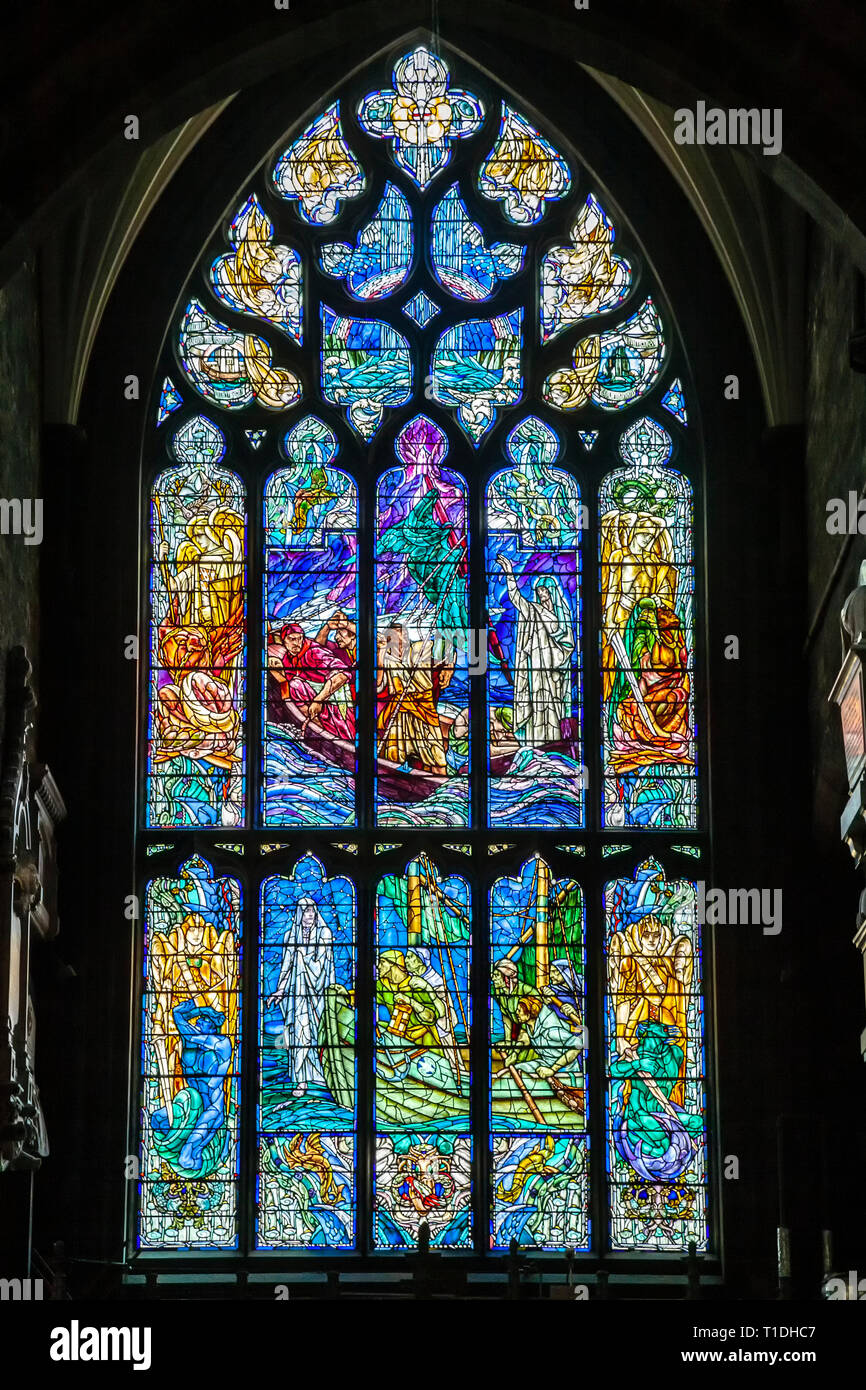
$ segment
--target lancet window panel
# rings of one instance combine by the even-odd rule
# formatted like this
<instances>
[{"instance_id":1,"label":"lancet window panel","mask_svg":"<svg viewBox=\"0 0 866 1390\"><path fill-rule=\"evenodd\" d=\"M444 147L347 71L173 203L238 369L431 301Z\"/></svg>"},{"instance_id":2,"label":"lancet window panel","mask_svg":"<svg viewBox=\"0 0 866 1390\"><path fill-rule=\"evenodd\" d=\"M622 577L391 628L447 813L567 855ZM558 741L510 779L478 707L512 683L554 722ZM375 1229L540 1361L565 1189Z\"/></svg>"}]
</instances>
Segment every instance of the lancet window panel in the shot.
<instances>
[{"instance_id":1,"label":"lancet window panel","mask_svg":"<svg viewBox=\"0 0 866 1390\"><path fill-rule=\"evenodd\" d=\"M206 860L193 856L184 864L177 879L152 879L145 895L140 1087L140 1162L138 1245L142 1249L235 1249L239 1242L238 1182L241 1159L240 1134L242 1015L242 972L241 891L236 879L215 876Z\"/></svg>"},{"instance_id":2,"label":"lancet window panel","mask_svg":"<svg viewBox=\"0 0 866 1390\"><path fill-rule=\"evenodd\" d=\"M460 875L444 876L426 854L407 864L405 874L386 875L378 884L375 911L375 1111L374 1246L380 1249L416 1248L422 1221L426 1221L431 1245L457 1249L472 1248L472 1097L471 904L469 886Z\"/></svg>"},{"instance_id":3,"label":"lancet window panel","mask_svg":"<svg viewBox=\"0 0 866 1390\"><path fill-rule=\"evenodd\" d=\"M276 827L355 825L357 743L358 503L356 482L343 471L330 465L339 448L333 431L312 414L299 421L286 435L282 446L290 465L276 470L265 483L263 526L263 676L261 817L264 824Z\"/></svg>"},{"instance_id":4,"label":"lancet window panel","mask_svg":"<svg viewBox=\"0 0 866 1390\"><path fill-rule=\"evenodd\" d=\"M693 1242L699 1252L707 1249L706 1079L701 947L694 882L669 878L658 861L651 858L638 866L632 878L613 879L605 887L606 1028L607 1068L607 1161L609 1192L609 1240L613 1250L679 1251Z\"/></svg>"},{"instance_id":5,"label":"lancet window panel","mask_svg":"<svg viewBox=\"0 0 866 1390\"><path fill-rule=\"evenodd\" d=\"M260 902L258 1167L256 1205L256 1245L258 1249L353 1250L356 1238L357 1102L356 1006L357 928L354 884L344 876L328 877L318 860L309 854L299 861L292 874L270 876L262 885Z\"/></svg>"},{"instance_id":6,"label":"lancet window panel","mask_svg":"<svg viewBox=\"0 0 866 1390\"><path fill-rule=\"evenodd\" d=\"M514 878L497 878L490 893L490 1125L491 1247L508 1250L512 1240L544 1250L588 1250L590 1239L590 1175L589 1171L586 1000L587 992L585 914L582 888L576 879L554 880L548 862L536 855Z\"/></svg>"}]
</instances>

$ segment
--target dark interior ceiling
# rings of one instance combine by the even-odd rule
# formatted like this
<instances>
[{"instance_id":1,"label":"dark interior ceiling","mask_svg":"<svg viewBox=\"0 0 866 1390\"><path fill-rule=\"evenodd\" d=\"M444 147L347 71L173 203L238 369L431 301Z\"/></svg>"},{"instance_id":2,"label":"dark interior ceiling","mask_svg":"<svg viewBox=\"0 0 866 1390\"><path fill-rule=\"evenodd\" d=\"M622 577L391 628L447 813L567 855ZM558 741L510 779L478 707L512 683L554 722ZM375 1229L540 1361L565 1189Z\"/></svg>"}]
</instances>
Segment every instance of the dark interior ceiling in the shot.
<instances>
[{"instance_id":1,"label":"dark interior ceiling","mask_svg":"<svg viewBox=\"0 0 866 1390\"><path fill-rule=\"evenodd\" d=\"M0 161L3 195L0 205L0 255L23 248L34 233L43 230L58 200L74 199L75 181L129 158L130 146L122 139L123 116L136 113L142 123L139 149L215 101L282 69L290 80L294 64L314 60L356 35L359 60L417 28L438 24L442 38L459 48L477 39L509 49L553 50L615 75L677 108L703 98L714 105L782 108L785 154L833 199L856 226L866 231L866 189L861 156L866 142L866 3L856 0L591 0L585 11L566 0L288 0L289 9L275 9L274 0L153 0L122 6L114 0L41 0L8 8L3 20L5 60L0 110Z\"/></svg>"}]
</instances>

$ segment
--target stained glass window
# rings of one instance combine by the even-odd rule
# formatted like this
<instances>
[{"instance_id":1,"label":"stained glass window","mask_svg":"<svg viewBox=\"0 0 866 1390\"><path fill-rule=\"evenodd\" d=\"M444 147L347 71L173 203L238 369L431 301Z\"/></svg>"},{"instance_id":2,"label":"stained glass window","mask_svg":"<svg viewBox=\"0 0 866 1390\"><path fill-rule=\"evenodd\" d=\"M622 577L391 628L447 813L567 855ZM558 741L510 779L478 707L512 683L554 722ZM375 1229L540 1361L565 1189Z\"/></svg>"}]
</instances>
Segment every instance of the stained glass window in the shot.
<instances>
[{"instance_id":1,"label":"stained glass window","mask_svg":"<svg viewBox=\"0 0 866 1390\"><path fill-rule=\"evenodd\" d=\"M580 622L580 537L583 520L577 480L551 465L561 450L556 432L537 418L528 417L509 434L505 450L516 466L496 474L487 488L489 822L491 826L580 827L584 822L585 771L582 760Z\"/></svg>"},{"instance_id":2,"label":"stained glass window","mask_svg":"<svg viewBox=\"0 0 866 1390\"><path fill-rule=\"evenodd\" d=\"M383 298L391 294L404 283L412 266L413 254L413 227L410 207L401 190L389 182L374 218L359 232L355 246L344 243L331 243L324 246L320 254L320 264L326 273L344 280L348 292L355 298L362 300Z\"/></svg>"},{"instance_id":3,"label":"stained glass window","mask_svg":"<svg viewBox=\"0 0 866 1390\"><path fill-rule=\"evenodd\" d=\"M425 854L407 864L405 874L384 876L377 887L375 926L376 977L374 1245L384 1249L415 1247L422 1218L427 1220L431 1246L471 1248L471 1001L469 985L471 939L469 890L462 877L443 877Z\"/></svg>"},{"instance_id":4,"label":"stained glass window","mask_svg":"<svg viewBox=\"0 0 866 1390\"><path fill-rule=\"evenodd\" d=\"M627 196L614 201L571 142L466 58L422 43L371 61L303 116L241 188L225 186L224 215L185 285L171 287L165 346L154 373L145 444L149 627L138 861L144 907L139 1096L141 1152L137 1245L151 1253L287 1252L371 1260L424 1246L478 1259L517 1246L554 1261L569 1248L594 1268L612 1251L653 1257L713 1248L700 946L693 874L707 849L696 578L702 470L695 391L669 306L630 225Z\"/></svg>"},{"instance_id":5,"label":"stained glass window","mask_svg":"<svg viewBox=\"0 0 866 1390\"><path fill-rule=\"evenodd\" d=\"M273 366L272 350L267 340L251 333L244 333L219 321L194 297L189 303L179 330L179 352L184 371L192 385L208 400L225 409L241 409L255 402L272 411L285 410L301 397L301 384L292 370Z\"/></svg>"},{"instance_id":6,"label":"stained glass window","mask_svg":"<svg viewBox=\"0 0 866 1390\"><path fill-rule=\"evenodd\" d=\"M257 1184L257 1244L258 1248L353 1249L355 1242L356 1200L356 942L354 890L348 878L328 878L320 862L308 854L296 866L292 876L276 875L262 884L260 915L260 1041L259 1162Z\"/></svg>"},{"instance_id":7,"label":"stained glass window","mask_svg":"<svg viewBox=\"0 0 866 1390\"><path fill-rule=\"evenodd\" d=\"M688 423L688 419L682 386L679 379L675 379L661 398L660 404L674 416L685 427Z\"/></svg>"},{"instance_id":8,"label":"stained glass window","mask_svg":"<svg viewBox=\"0 0 866 1390\"><path fill-rule=\"evenodd\" d=\"M601 643L604 798L605 827L696 827L695 734L694 728L692 515L691 490L683 475L667 466L673 444L665 430L648 416L635 422L620 438L620 454L627 465L604 478L599 492L599 533L602 615Z\"/></svg>"},{"instance_id":9,"label":"stained glass window","mask_svg":"<svg viewBox=\"0 0 866 1390\"><path fill-rule=\"evenodd\" d=\"M194 856L182 865L177 879L154 879L148 885L145 900L141 1081L141 1133L139 1243L142 1249L235 1248L238 1243L238 1205L242 956L240 886L234 879L215 877L208 862Z\"/></svg>"},{"instance_id":10,"label":"stained glass window","mask_svg":"<svg viewBox=\"0 0 866 1390\"><path fill-rule=\"evenodd\" d=\"M649 859L638 868L633 878L610 881L605 888L606 944L605 1026L608 1059L607 1148L612 1249L684 1250L692 1241L700 1251L706 1248L705 1076L700 944L694 884L683 880L668 880L658 860Z\"/></svg>"},{"instance_id":11,"label":"stained glass window","mask_svg":"<svg viewBox=\"0 0 866 1390\"><path fill-rule=\"evenodd\" d=\"M151 496L151 665L146 823L151 826L234 826L243 823L245 812L245 508L243 484L235 474L219 465L226 451L223 433L209 419L195 416L176 432L172 447L178 465L159 474Z\"/></svg>"},{"instance_id":12,"label":"stained glass window","mask_svg":"<svg viewBox=\"0 0 866 1390\"><path fill-rule=\"evenodd\" d=\"M384 408L401 405L409 399L413 380L411 353L406 338L383 320L359 318L337 314L322 303L321 310L322 347L321 352L322 395L328 403L345 408L348 421L364 440L370 440L378 430L384 418Z\"/></svg>"},{"instance_id":13,"label":"stained glass window","mask_svg":"<svg viewBox=\"0 0 866 1390\"><path fill-rule=\"evenodd\" d=\"M506 279L516 274L522 267L525 255L525 249L517 243L498 242L486 247L481 228L470 219L458 185L454 184L435 207L432 225L431 252L434 271L439 282L451 295L468 300L486 300L492 295L500 279Z\"/></svg>"},{"instance_id":14,"label":"stained glass window","mask_svg":"<svg viewBox=\"0 0 866 1390\"><path fill-rule=\"evenodd\" d=\"M394 160L421 189L451 161L451 142L476 133L483 119L483 106L474 94L452 88L447 64L437 55L422 46L399 60L393 69L393 89L380 89L369 94L359 105L359 119L363 129L369 134L391 142Z\"/></svg>"},{"instance_id":15,"label":"stained glass window","mask_svg":"<svg viewBox=\"0 0 866 1390\"><path fill-rule=\"evenodd\" d=\"M545 215L547 202L563 198L571 188L571 175L565 159L529 120L503 101L500 129L493 147L483 164L478 177L479 187L486 198L502 202L504 214L510 221L519 225L535 224Z\"/></svg>"},{"instance_id":16,"label":"stained glass window","mask_svg":"<svg viewBox=\"0 0 866 1390\"><path fill-rule=\"evenodd\" d=\"M297 205L298 213L303 220L314 225L327 225L339 216L344 200L358 198L364 189L365 181L362 169L343 138L339 102L334 102L278 157L272 173L273 184L281 197Z\"/></svg>"},{"instance_id":17,"label":"stained glass window","mask_svg":"<svg viewBox=\"0 0 866 1390\"><path fill-rule=\"evenodd\" d=\"M457 473L441 466L448 449L447 435L427 417L419 415L403 428L395 447L403 466L387 470L378 487L376 551L376 797L378 824L393 826L468 825L469 812L468 552L465 485Z\"/></svg>"},{"instance_id":18,"label":"stained glass window","mask_svg":"<svg viewBox=\"0 0 866 1390\"><path fill-rule=\"evenodd\" d=\"M268 826L353 825L355 821L357 618L357 493L354 481L341 470L329 466L339 447L333 431L315 416L307 416L286 433L283 448L291 466L273 472L265 486L264 519L264 616L265 632L262 805L263 822Z\"/></svg>"},{"instance_id":19,"label":"stained glass window","mask_svg":"<svg viewBox=\"0 0 866 1390\"><path fill-rule=\"evenodd\" d=\"M215 296L229 308L258 317L284 332L299 345L303 340L302 322L303 296L301 256L290 247L273 245L273 227L255 195L250 195L233 220L228 233L232 250L216 259L211 269L211 282Z\"/></svg>"},{"instance_id":20,"label":"stained glass window","mask_svg":"<svg viewBox=\"0 0 866 1390\"><path fill-rule=\"evenodd\" d=\"M521 354L523 339L523 309L518 309L511 313L490 319L466 320L444 331L436 344L432 359L432 398L441 405L457 407L456 418L475 446L496 421L498 408L517 404L523 397Z\"/></svg>"},{"instance_id":21,"label":"stained glass window","mask_svg":"<svg viewBox=\"0 0 866 1390\"><path fill-rule=\"evenodd\" d=\"M541 330L544 341L554 337L575 323L618 305L628 295L632 281L632 273L627 261L611 252L615 234L613 225L591 193L571 230L571 246L554 248L545 254L541 267Z\"/></svg>"},{"instance_id":22,"label":"stained glass window","mask_svg":"<svg viewBox=\"0 0 866 1390\"><path fill-rule=\"evenodd\" d=\"M609 331L582 339L574 348L572 365L553 371L544 383L543 396L550 405L564 411L573 411L591 402L602 409L617 410L631 405L644 396L655 382L661 369L665 348L661 321L652 300L648 298L639 311Z\"/></svg>"},{"instance_id":23,"label":"stained glass window","mask_svg":"<svg viewBox=\"0 0 866 1390\"><path fill-rule=\"evenodd\" d=\"M490 1066L492 1247L508 1249L511 1239L544 1250L587 1249L589 1240L589 1204L586 1067L584 911L580 885L574 880L553 881L549 865L538 856L524 865L516 878L500 878L494 883L490 900Z\"/></svg>"}]
</instances>

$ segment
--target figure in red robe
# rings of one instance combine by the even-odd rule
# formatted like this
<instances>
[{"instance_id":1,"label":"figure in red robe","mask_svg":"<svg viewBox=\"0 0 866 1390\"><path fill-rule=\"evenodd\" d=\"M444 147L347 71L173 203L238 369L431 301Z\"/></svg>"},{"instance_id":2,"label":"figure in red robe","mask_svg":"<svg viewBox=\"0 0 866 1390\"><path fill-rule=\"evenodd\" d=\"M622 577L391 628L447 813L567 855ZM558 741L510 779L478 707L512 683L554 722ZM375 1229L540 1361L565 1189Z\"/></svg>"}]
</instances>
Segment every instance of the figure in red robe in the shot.
<instances>
[{"instance_id":1,"label":"figure in red robe","mask_svg":"<svg viewBox=\"0 0 866 1390\"><path fill-rule=\"evenodd\" d=\"M290 623L280 629L276 640L271 640L268 651L269 668L274 679L269 700L270 713L275 722L285 722L284 704L288 700L303 713L308 721L345 742L354 743L355 727L353 675L349 638L338 629L336 642L306 639L300 624Z\"/></svg>"}]
</instances>

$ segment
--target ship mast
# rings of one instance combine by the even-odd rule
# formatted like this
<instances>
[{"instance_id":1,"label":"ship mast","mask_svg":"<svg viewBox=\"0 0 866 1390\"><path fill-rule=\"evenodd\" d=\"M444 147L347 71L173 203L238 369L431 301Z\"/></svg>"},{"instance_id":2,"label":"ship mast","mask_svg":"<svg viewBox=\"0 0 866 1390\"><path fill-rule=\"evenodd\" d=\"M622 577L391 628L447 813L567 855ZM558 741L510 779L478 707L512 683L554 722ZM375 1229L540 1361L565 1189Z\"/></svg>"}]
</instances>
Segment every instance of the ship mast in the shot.
<instances>
[{"instance_id":1,"label":"ship mast","mask_svg":"<svg viewBox=\"0 0 866 1390\"><path fill-rule=\"evenodd\" d=\"M408 868L407 933L408 944L410 946L421 943L422 931L421 880L419 872L420 866L420 860L414 859Z\"/></svg>"},{"instance_id":2,"label":"ship mast","mask_svg":"<svg viewBox=\"0 0 866 1390\"><path fill-rule=\"evenodd\" d=\"M551 869L543 859L539 858L536 865L537 874L535 949L536 987L539 991L547 987L549 983L550 957L549 936L549 904L551 885Z\"/></svg>"}]
</instances>

